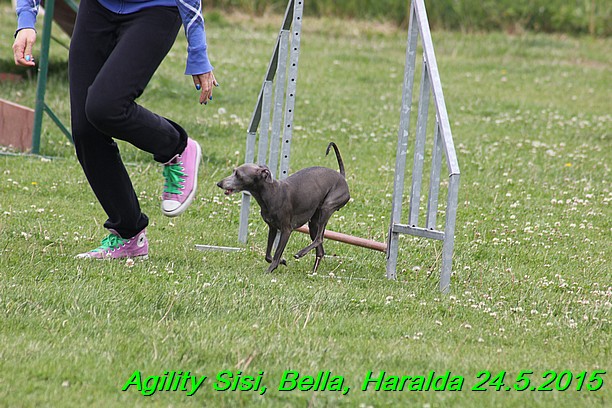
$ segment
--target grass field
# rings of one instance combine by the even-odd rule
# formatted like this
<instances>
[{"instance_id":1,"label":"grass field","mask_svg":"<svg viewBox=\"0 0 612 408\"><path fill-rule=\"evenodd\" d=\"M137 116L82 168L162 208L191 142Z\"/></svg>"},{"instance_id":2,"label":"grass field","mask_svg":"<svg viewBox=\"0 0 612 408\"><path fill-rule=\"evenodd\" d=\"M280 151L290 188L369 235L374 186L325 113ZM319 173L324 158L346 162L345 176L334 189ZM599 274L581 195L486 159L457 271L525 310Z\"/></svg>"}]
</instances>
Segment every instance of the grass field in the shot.
<instances>
[{"instance_id":1,"label":"grass field","mask_svg":"<svg viewBox=\"0 0 612 408\"><path fill-rule=\"evenodd\" d=\"M280 16L257 19L213 13L206 21L210 52L220 85L208 107L200 106L190 78L183 76L186 44L182 34L139 102L183 124L205 150L198 198L188 212L175 220L162 217L159 206L162 183L161 169L149 156L125 144L120 145L145 212L149 215L150 260L143 262L84 262L72 256L100 244L105 217L88 186L69 143L47 117L44 122L42 156L0 155L0 406L238 406L591 407L612 405L612 281L611 138L612 40L529 34L515 36L434 32L434 42L462 174L450 294L439 293L440 243L411 237L402 239L397 281L385 280L385 254L332 242L326 244L328 255L315 276L311 275L312 255L297 262L289 256L307 244L307 236L295 233L287 248L288 266L267 275L264 258L266 227L253 206L248 245L239 253L197 252L195 244L237 246L239 196L226 197L214 184L244 159L246 129L281 21ZM291 166L293 171L309 165L337 166L323 151L330 140L337 142L345 159L352 201L330 220L330 229L382 241L386 239L390 212L406 33L383 25L328 20L304 20ZM369 371L393 376L451 376L465 379L461 391L376 391L374 383L361 390ZM147 397L133 385L122 391L139 370L146 385L174 370L209 377L192 397L181 391L159 391ZM67 51L54 42L47 101L61 119L68 122ZM314 376L321 370L343 378L350 392L278 390L285 371ZM268 392L215 390L216 376L224 370L261 378ZM7 4L0 14L0 71L18 73L10 52L15 18ZM33 107L35 86L33 74L19 83L0 82L0 97Z\"/></svg>"}]
</instances>

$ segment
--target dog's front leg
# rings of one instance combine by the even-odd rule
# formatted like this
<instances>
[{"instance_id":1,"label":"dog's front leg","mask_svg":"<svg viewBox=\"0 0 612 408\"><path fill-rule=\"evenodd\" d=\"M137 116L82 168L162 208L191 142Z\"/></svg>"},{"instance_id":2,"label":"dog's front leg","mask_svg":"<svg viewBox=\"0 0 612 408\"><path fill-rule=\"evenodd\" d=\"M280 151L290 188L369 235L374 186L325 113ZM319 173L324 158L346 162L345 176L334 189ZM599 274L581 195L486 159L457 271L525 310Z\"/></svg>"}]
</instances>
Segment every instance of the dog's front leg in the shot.
<instances>
[{"instance_id":1,"label":"dog's front leg","mask_svg":"<svg viewBox=\"0 0 612 408\"><path fill-rule=\"evenodd\" d=\"M272 254L271 256L272 249L277 233L277 229L269 225L268 237L266 250L265 259L268 263L272 263Z\"/></svg>"},{"instance_id":2,"label":"dog's front leg","mask_svg":"<svg viewBox=\"0 0 612 408\"><path fill-rule=\"evenodd\" d=\"M271 226L269 226L267 245L265 259L268 263L272 263L273 259L271 254L278 231L277 229ZM286 261L285 259L281 259L279 264L286 265Z\"/></svg>"},{"instance_id":3,"label":"dog's front leg","mask_svg":"<svg viewBox=\"0 0 612 408\"><path fill-rule=\"evenodd\" d=\"M280 237L277 248L276 248L274 256L272 260L271 264L268 269L268 272L272 272L277 268L280 263L286 264L283 258L282 260L282 255L287 244L292 231L291 228L287 230L281 230Z\"/></svg>"}]
</instances>

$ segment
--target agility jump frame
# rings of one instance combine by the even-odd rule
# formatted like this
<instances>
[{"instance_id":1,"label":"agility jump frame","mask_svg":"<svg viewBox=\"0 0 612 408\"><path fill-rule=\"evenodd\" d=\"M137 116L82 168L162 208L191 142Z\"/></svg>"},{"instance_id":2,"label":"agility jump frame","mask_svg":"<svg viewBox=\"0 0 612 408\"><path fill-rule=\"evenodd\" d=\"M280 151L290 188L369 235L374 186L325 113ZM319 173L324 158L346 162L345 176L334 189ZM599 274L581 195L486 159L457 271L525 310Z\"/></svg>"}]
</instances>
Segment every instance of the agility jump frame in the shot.
<instances>
[{"instance_id":1,"label":"agility jump frame","mask_svg":"<svg viewBox=\"0 0 612 408\"><path fill-rule=\"evenodd\" d=\"M288 174L296 90L297 84L298 65L303 8L303 0L289 0L282 25L277 39L247 132L245 162L250 163L255 162L255 153L258 127L260 131L256 163L261 164L267 164L270 169L273 177L284 179ZM242 193L239 235L239 241L243 243L247 241L250 194ZM269 117L273 109L271 124ZM269 155L266 154L269 145ZM280 167L279 164L279 150L280 152ZM270 127L272 135L269 137ZM287 55L290 59L287 64ZM273 101L273 89L275 85ZM282 144L280 139L282 135Z\"/></svg>"},{"instance_id":2,"label":"agility jump frame","mask_svg":"<svg viewBox=\"0 0 612 408\"><path fill-rule=\"evenodd\" d=\"M398 251L398 244L400 233L439 240L443 240L440 290L445 293L449 291L454 245L454 236L458 199L459 179L460 173L441 84L425 7L423 0L413 0L411 4L400 122L398 134L394 188L387 254L387 277L395 280ZM417 44L420 33L422 44L423 54L419 101L416 128L415 144L408 223L401 225L403 192L405 183L405 172L412 101L416 64ZM430 95L432 95L435 112L434 136L425 228L418 226L425 151L426 133ZM444 231L436 231L436 223L440 183L442 154L444 154L449 175Z\"/></svg>"},{"instance_id":3,"label":"agility jump frame","mask_svg":"<svg viewBox=\"0 0 612 408\"><path fill-rule=\"evenodd\" d=\"M459 170L432 42L425 6L423 0L412 0L410 8L410 18L403 87L401 113L398 136L391 219L387 244L327 231L324 237L385 252L387 256L386 276L390 279L396 279L396 272L400 233L443 241L440 290L445 293L449 291L454 243L454 233L458 200ZM288 175L293 124L304 0L289 0L282 25L263 82L247 132L245 161L268 165L274 177L284 180ZM419 34L422 41L423 57L413 165L408 224L401 224L410 120L416 63L417 45ZM436 113L434 133L432 159L425 227L418 227L419 210L425 155L425 146L430 94L432 95ZM444 231L436 231L436 223L442 160L443 153L450 174L449 179ZM243 243L247 241L250 195L243 192L240 217L239 241ZM308 232L304 226L299 231Z\"/></svg>"}]
</instances>

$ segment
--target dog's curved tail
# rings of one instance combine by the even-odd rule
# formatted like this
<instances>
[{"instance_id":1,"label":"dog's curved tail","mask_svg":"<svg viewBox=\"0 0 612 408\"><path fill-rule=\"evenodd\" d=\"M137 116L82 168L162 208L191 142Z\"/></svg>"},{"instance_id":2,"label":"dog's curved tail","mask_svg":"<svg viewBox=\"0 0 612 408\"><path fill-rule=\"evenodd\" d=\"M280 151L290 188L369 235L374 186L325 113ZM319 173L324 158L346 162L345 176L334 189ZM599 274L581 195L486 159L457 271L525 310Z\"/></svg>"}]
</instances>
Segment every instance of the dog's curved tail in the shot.
<instances>
[{"instance_id":1,"label":"dog's curved tail","mask_svg":"<svg viewBox=\"0 0 612 408\"><path fill-rule=\"evenodd\" d=\"M330 142L326 150L326 155L328 155L331 148L333 147L338 161L339 166L339 170L343 177L345 177L345 171L343 161L342 159L338 148L334 142Z\"/></svg>"}]
</instances>

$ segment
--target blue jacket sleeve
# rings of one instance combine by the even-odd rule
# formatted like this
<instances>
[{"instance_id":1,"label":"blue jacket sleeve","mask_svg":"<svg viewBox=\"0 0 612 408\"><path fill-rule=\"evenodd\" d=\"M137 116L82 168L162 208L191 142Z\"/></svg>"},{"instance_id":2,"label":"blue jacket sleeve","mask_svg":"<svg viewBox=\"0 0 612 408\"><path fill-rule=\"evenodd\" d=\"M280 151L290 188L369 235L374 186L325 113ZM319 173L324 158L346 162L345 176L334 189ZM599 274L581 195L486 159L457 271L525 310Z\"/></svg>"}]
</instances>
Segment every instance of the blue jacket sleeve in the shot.
<instances>
[{"instance_id":1,"label":"blue jacket sleeve","mask_svg":"<svg viewBox=\"0 0 612 408\"><path fill-rule=\"evenodd\" d=\"M175 0L182 19L188 44L186 69L185 75L196 75L206 73L212 71L213 69L208 57L205 29L200 0Z\"/></svg>"},{"instance_id":2,"label":"blue jacket sleeve","mask_svg":"<svg viewBox=\"0 0 612 408\"><path fill-rule=\"evenodd\" d=\"M18 31L24 28L34 28L35 26L37 16L40 2L40 0L17 0L16 4L17 24L17 31Z\"/></svg>"}]
</instances>

